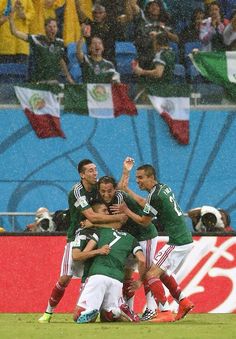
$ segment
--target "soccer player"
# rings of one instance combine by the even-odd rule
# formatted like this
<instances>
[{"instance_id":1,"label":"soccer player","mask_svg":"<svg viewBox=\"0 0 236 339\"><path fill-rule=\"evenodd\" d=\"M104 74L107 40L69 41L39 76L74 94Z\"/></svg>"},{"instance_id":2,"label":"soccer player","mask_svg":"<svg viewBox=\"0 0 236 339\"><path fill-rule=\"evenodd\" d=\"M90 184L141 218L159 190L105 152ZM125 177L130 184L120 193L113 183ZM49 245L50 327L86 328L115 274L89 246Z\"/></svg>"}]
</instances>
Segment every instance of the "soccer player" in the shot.
<instances>
[{"instance_id":1,"label":"soccer player","mask_svg":"<svg viewBox=\"0 0 236 339\"><path fill-rule=\"evenodd\" d=\"M78 323L85 323L95 321L98 314L101 310L102 319L106 321L114 321L119 319L122 314L122 309L120 305L122 301L122 289L124 277L124 268L127 257L132 253L136 258L138 262L138 268L141 280L146 272L145 263L145 258L143 254L142 249L138 242L133 236L128 233L110 228L99 228L99 240L97 244L98 249L108 244L111 251L107 255L95 257L90 267L87 279L85 283L77 304L74 314L74 320ZM107 207L101 203L97 203L93 205L93 209L98 213L108 213Z\"/></svg>"},{"instance_id":2,"label":"soccer player","mask_svg":"<svg viewBox=\"0 0 236 339\"><path fill-rule=\"evenodd\" d=\"M194 306L189 299L185 297L180 287L177 283L173 274L177 273L185 259L193 247L193 242L191 233L186 225L182 210L181 210L170 187L157 181L154 166L147 164L137 168L136 175L136 182L141 190L145 190L149 192L143 212L142 217L130 210L126 204L118 205L114 206L113 211L125 213L136 222L142 225L148 225L151 221L153 217L157 217L169 238L169 242L157 253L149 270L146 275L144 282L148 284L157 302L165 303L165 294L162 282L168 288L172 296L179 304L179 308L175 320L179 320L185 316ZM126 176L126 183L128 183L129 174L134 164L134 160L129 157L126 159L127 165L123 178ZM137 281L133 283L133 290L141 286L141 281ZM134 193L133 197L138 199L138 195ZM128 188L129 194L133 192Z\"/></svg>"},{"instance_id":3,"label":"soccer player","mask_svg":"<svg viewBox=\"0 0 236 339\"><path fill-rule=\"evenodd\" d=\"M155 256L158 238L158 233L155 226L151 222L147 225L143 226L137 223L130 218L126 222L122 227L122 231L128 232L138 240L146 259L147 268L149 268ZM101 200L108 208L114 204L120 204L124 202L134 212L139 215L142 215L142 207L129 195L125 192L118 189L117 184L114 178L110 176L103 176L98 181L98 189L99 197ZM157 306L149 287L146 283L144 287L147 305L145 310L141 318L142 321L149 320L155 317L161 321L165 321L173 318L167 299L165 304L160 304L160 312L157 316ZM129 288L132 281L132 276L133 268L135 263L131 260L128 260L126 268L126 278L124 282L123 293L128 305L131 311L133 308L134 293L129 292ZM145 199L139 201L144 207Z\"/></svg>"},{"instance_id":4,"label":"soccer player","mask_svg":"<svg viewBox=\"0 0 236 339\"><path fill-rule=\"evenodd\" d=\"M81 221L87 219L94 223L103 223L103 224L111 222L116 223L124 220L124 215L106 215L94 212L90 204L96 199L97 193L96 182L97 184L97 169L95 164L90 159L84 159L78 163L78 170L81 180L79 183L75 184L70 192L68 197L70 216L70 225L67 234L67 240L61 265L61 271L60 276L51 293L45 313L37 320L41 323L49 323L55 308L61 300L70 281L73 275L72 260L72 242L74 241L76 232L79 227Z\"/></svg>"}]
</instances>

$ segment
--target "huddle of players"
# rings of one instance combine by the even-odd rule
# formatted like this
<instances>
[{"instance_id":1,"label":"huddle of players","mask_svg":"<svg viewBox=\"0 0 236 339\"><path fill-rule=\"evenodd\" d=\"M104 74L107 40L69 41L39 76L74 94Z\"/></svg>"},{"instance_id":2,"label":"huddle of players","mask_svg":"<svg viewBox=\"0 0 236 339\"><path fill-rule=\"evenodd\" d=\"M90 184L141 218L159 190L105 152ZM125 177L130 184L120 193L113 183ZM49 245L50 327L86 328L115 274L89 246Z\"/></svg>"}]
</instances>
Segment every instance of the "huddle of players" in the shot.
<instances>
[{"instance_id":1,"label":"huddle of players","mask_svg":"<svg viewBox=\"0 0 236 339\"><path fill-rule=\"evenodd\" d=\"M157 230L151 222L157 211L143 199L128 189L130 195L123 191L117 189L117 185L113 177L105 176L97 180L97 170L95 164L85 158L78 164L78 171L82 180L75 185L69 194L70 226L67 235L67 242L62 262L60 277L52 291L46 311L39 321L43 323L50 322L54 309L60 301L73 275L82 277L82 289L74 313L74 320L78 323L82 323L95 321L99 313L101 321L116 321L124 318L130 321L139 321L139 317L132 312L134 291L143 283L145 291L147 307L140 320L150 320L158 322L174 321L183 318L194 306L183 294L172 275L168 277L162 264L169 266L167 262L158 264L158 253L155 259L155 254L157 243ZM147 177L150 177L148 170L151 170L150 189L141 183L142 179L137 181L140 188L149 191L149 198L152 190L159 185L157 195L163 189L163 198L166 196L180 219L180 232L184 238L183 243L168 245L166 257L177 247L188 247L187 253L192 247L192 238L183 225L183 217L170 189L157 181L153 167L145 164L143 170ZM179 311L176 318L170 311L168 302L161 282L166 285L172 295L179 303ZM126 158L124 162L123 183L128 181L129 173L134 163L132 158ZM138 266L140 280L135 282L131 280L134 267L134 257ZM149 215L142 220L144 212ZM175 231L172 237L176 243ZM156 314L157 307L160 312Z\"/></svg>"}]
</instances>

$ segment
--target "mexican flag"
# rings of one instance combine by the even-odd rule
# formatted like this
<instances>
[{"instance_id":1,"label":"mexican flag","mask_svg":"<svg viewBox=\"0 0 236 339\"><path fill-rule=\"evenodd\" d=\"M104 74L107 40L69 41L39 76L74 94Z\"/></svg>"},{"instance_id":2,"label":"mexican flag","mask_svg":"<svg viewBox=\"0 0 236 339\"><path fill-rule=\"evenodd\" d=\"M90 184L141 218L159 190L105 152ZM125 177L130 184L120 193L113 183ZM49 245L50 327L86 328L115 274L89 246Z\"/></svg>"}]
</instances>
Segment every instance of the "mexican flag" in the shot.
<instances>
[{"instance_id":1,"label":"mexican flag","mask_svg":"<svg viewBox=\"0 0 236 339\"><path fill-rule=\"evenodd\" d=\"M15 86L15 92L18 99L30 123L36 134L40 138L61 137L65 137L60 125L60 106L57 95L60 90L58 86L40 85L28 85L26 86Z\"/></svg>"},{"instance_id":2,"label":"mexican flag","mask_svg":"<svg viewBox=\"0 0 236 339\"><path fill-rule=\"evenodd\" d=\"M112 118L117 117L123 114L132 115L137 115L137 110L135 105L128 95L128 86L125 84L83 84L81 85L66 85L64 95L64 112L71 112L89 116L95 118Z\"/></svg>"},{"instance_id":3,"label":"mexican flag","mask_svg":"<svg viewBox=\"0 0 236 339\"><path fill-rule=\"evenodd\" d=\"M190 90L188 85L184 86L180 85L181 86L175 85L165 86L163 85L156 88L152 87L148 89L149 94L148 96L154 109L158 112L167 124L172 135L179 143L185 145L189 143L189 127L190 105Z\"/></svg>"},{"instance_id":4,"label":"mexican flag","mask_svg":"<svg viewBox=\"0 0 236 339\"><path fill-rule=\"evenodd\" d=\"M236 96L236 51L229 51L225 52L201 52L193 53L189 55L194 65L198 70L201 74L201 75L205 77L209 80L224 87L227 93L231 98L235 100Z\"/></svg>"}]
</instances>

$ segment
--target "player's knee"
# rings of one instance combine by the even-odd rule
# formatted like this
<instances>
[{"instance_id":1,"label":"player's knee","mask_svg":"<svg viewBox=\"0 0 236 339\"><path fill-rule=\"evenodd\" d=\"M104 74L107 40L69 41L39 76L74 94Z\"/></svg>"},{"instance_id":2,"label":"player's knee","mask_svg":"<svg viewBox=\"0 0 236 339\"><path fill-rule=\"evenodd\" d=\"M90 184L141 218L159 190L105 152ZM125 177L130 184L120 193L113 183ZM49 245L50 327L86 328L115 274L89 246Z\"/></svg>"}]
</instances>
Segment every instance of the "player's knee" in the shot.
<instances>
[{"instance_id":1,"label":"player's knee","mask_svg":"<svg viewBox=\"0 0 236 339\"><path fill-rule=\"evenodd\" d=\"M103 322L111 322L118 321L120 319L121 313L119 308L113 308L115 309L107 310L101 310L100 315L100 321Z\"/></svg>"}]
</instances>

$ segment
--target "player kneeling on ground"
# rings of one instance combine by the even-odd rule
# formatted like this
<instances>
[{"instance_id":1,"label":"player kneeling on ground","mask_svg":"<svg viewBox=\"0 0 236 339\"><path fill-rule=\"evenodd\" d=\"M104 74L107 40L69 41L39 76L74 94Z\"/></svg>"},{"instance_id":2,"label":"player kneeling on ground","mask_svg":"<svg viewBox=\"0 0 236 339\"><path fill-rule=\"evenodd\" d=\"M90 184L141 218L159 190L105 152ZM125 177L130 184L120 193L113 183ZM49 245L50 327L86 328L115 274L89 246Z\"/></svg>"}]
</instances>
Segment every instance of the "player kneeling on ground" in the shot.
<instances>
[{"instance_id":1,"label":"player kneeling on ground","mask_svg":"<svg viewBox=\"0 0 236 339\"><path fill-rule=\"evenodd\" d=\"M98 249L105 245L109 245L110 252L104 256L99 255L95 257L88 271L87 278L75 309L74 316L74 320L78 323L83 323L94 322L100 312L101 321L113 321L122 320L122 317L126 318L126 314L122 310L121 306L123 302L122 291L124 276L124 268L127 256L131 253L137 258L140 277L142 279L145 273L145 258L142 249L136 239L130 234L110 228L99 228L99 239L96 245L95 240L91 240L98 248ZM107 207L103 204L97 203L93 205L94 212L104 213L108 213Z\"/></svg>"}]
</instances>

